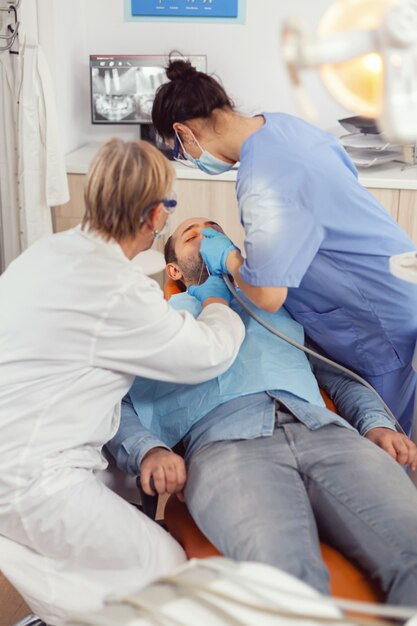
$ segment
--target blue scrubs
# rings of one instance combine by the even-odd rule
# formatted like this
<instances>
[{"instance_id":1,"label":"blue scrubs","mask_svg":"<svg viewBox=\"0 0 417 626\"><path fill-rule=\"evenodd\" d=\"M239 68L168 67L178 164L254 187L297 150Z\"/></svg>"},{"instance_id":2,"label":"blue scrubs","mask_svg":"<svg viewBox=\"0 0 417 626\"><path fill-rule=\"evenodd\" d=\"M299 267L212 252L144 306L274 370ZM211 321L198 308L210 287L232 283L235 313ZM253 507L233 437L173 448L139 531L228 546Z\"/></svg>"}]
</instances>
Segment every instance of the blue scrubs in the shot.
<instances>
[{"instance_id":1,"label":"blue scrubs","mask_svg":"<svg viewBox=\"0 0 417 626\"><path fill-rule=\"evenodd\" d=\"M238 205L246 234L245 246L246 258L240 274L246 282L256 286L280 286L289 288L286 306L294 318L304 326L307 334L333 359L358 372L379 391L406 431L410 432L416 376L410 366L417 337L417 286L395 278L389 271L389 256L417 249L387 211L358 181L358 174L348 155L336 138L296 117L279 114L264 114L265 124L245 141L241 150L237 186Z\"/></svg>"}]
</instances>

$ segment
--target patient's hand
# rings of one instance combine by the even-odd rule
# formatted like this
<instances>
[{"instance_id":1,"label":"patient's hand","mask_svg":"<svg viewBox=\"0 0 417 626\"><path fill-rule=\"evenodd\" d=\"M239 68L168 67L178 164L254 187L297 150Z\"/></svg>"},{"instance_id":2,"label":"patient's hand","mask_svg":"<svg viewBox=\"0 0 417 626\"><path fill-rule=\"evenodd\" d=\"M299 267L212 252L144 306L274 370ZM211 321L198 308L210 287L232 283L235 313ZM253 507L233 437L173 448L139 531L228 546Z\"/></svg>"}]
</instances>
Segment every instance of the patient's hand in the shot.
<instances>
[{"instance_id":1,"label":"patient's hand","mask_svg":"<svg viewBox=\"0 0 417 626\"><path fill-rule=\"evenodd\" d=\"M152 477L157 494L174 493L180 494L186 482L186 470L184 461L182 457L164 448L156 447L148 451L141 462L140 471L140 477L141 485L146 494L151 495L156 495L151 487L150 482Z\"/></svg>"},{"instance_id":2,"label":"patient's hand","mask_svg":"<svg viewBox=\"0 0 417 626\"><path fill-rule=\"evenodd\" d=\"M407 436L383 427L377 427L370 430L365 436L388 453L395 460L401 465L409 465L414 472L417 467L417 447Z\"/></svg>"}]
</instances>

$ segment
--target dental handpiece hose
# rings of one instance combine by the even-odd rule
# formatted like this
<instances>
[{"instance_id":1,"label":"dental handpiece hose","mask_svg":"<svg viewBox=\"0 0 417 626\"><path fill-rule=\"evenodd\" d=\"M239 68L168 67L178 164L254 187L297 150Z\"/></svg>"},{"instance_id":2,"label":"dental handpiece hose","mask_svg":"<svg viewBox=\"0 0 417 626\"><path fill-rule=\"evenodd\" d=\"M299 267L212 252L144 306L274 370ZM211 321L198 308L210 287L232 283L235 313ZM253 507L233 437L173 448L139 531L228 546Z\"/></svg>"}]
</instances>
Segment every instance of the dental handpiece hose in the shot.
<instances>
[{"instance_id":1,"label":"dental handpiece hose","mask_svg":"<svg viewBox=\"0 0 417 626\"><path fill-rule=\"evenodd\" d=\"M356 373L307 347L297 342L279 331L274 327L264 320L246 303L240 295L231 281L229 275L224 273L222 276L228 288L234 297L250 316L256 321L269 331L278 337L295 347L301 350L307 354L316 358L360 383L376 395L384 409L394 421L398 432L405 434L405 432L392 412L380 395L368 382Z\"/></svg>"}]
</instances>

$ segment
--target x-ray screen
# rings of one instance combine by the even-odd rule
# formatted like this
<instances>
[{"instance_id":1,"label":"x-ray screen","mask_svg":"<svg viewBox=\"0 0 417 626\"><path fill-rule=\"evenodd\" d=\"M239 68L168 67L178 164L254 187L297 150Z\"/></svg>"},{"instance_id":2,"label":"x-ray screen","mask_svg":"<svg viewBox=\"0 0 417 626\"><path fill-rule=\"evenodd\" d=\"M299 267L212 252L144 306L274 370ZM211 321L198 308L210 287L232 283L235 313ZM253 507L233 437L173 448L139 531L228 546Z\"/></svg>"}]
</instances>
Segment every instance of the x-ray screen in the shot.
<instances>
[{"instance_id":1,"label":"x-ray screen","mask_svg":"<svg viewBox=\"0 0 417 626\"><path fill-rule=\"evenodd\" d=\"M151 113L155 92L167 79L164 67L168 61L167 57L154 55L107 56L91 55L90 60L91 90L91 104L92 124L151 124ZM187 57L196 68L201 71L206 71L206 57L202 55L195 55Z\"/></svg>"}]
</instances>

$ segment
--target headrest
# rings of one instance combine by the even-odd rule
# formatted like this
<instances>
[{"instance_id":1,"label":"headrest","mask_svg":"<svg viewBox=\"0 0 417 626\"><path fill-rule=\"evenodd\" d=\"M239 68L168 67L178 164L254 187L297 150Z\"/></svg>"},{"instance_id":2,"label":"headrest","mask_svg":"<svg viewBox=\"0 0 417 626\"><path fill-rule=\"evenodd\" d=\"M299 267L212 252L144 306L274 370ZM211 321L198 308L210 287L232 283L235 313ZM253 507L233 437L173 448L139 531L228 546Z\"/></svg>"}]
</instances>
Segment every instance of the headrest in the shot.
<instances>
[{"instance_id":1,"label":"headrest","mask_svg":"<svg viewBox=\"0 0 417 626\"><path fill-rule=\"evenodd\" d=\"M163 289L164 296L166 300L169 300L171 296L184 291L178 283L171 278L168 278L165 283Z\"/></svg>"}]
</instances>

